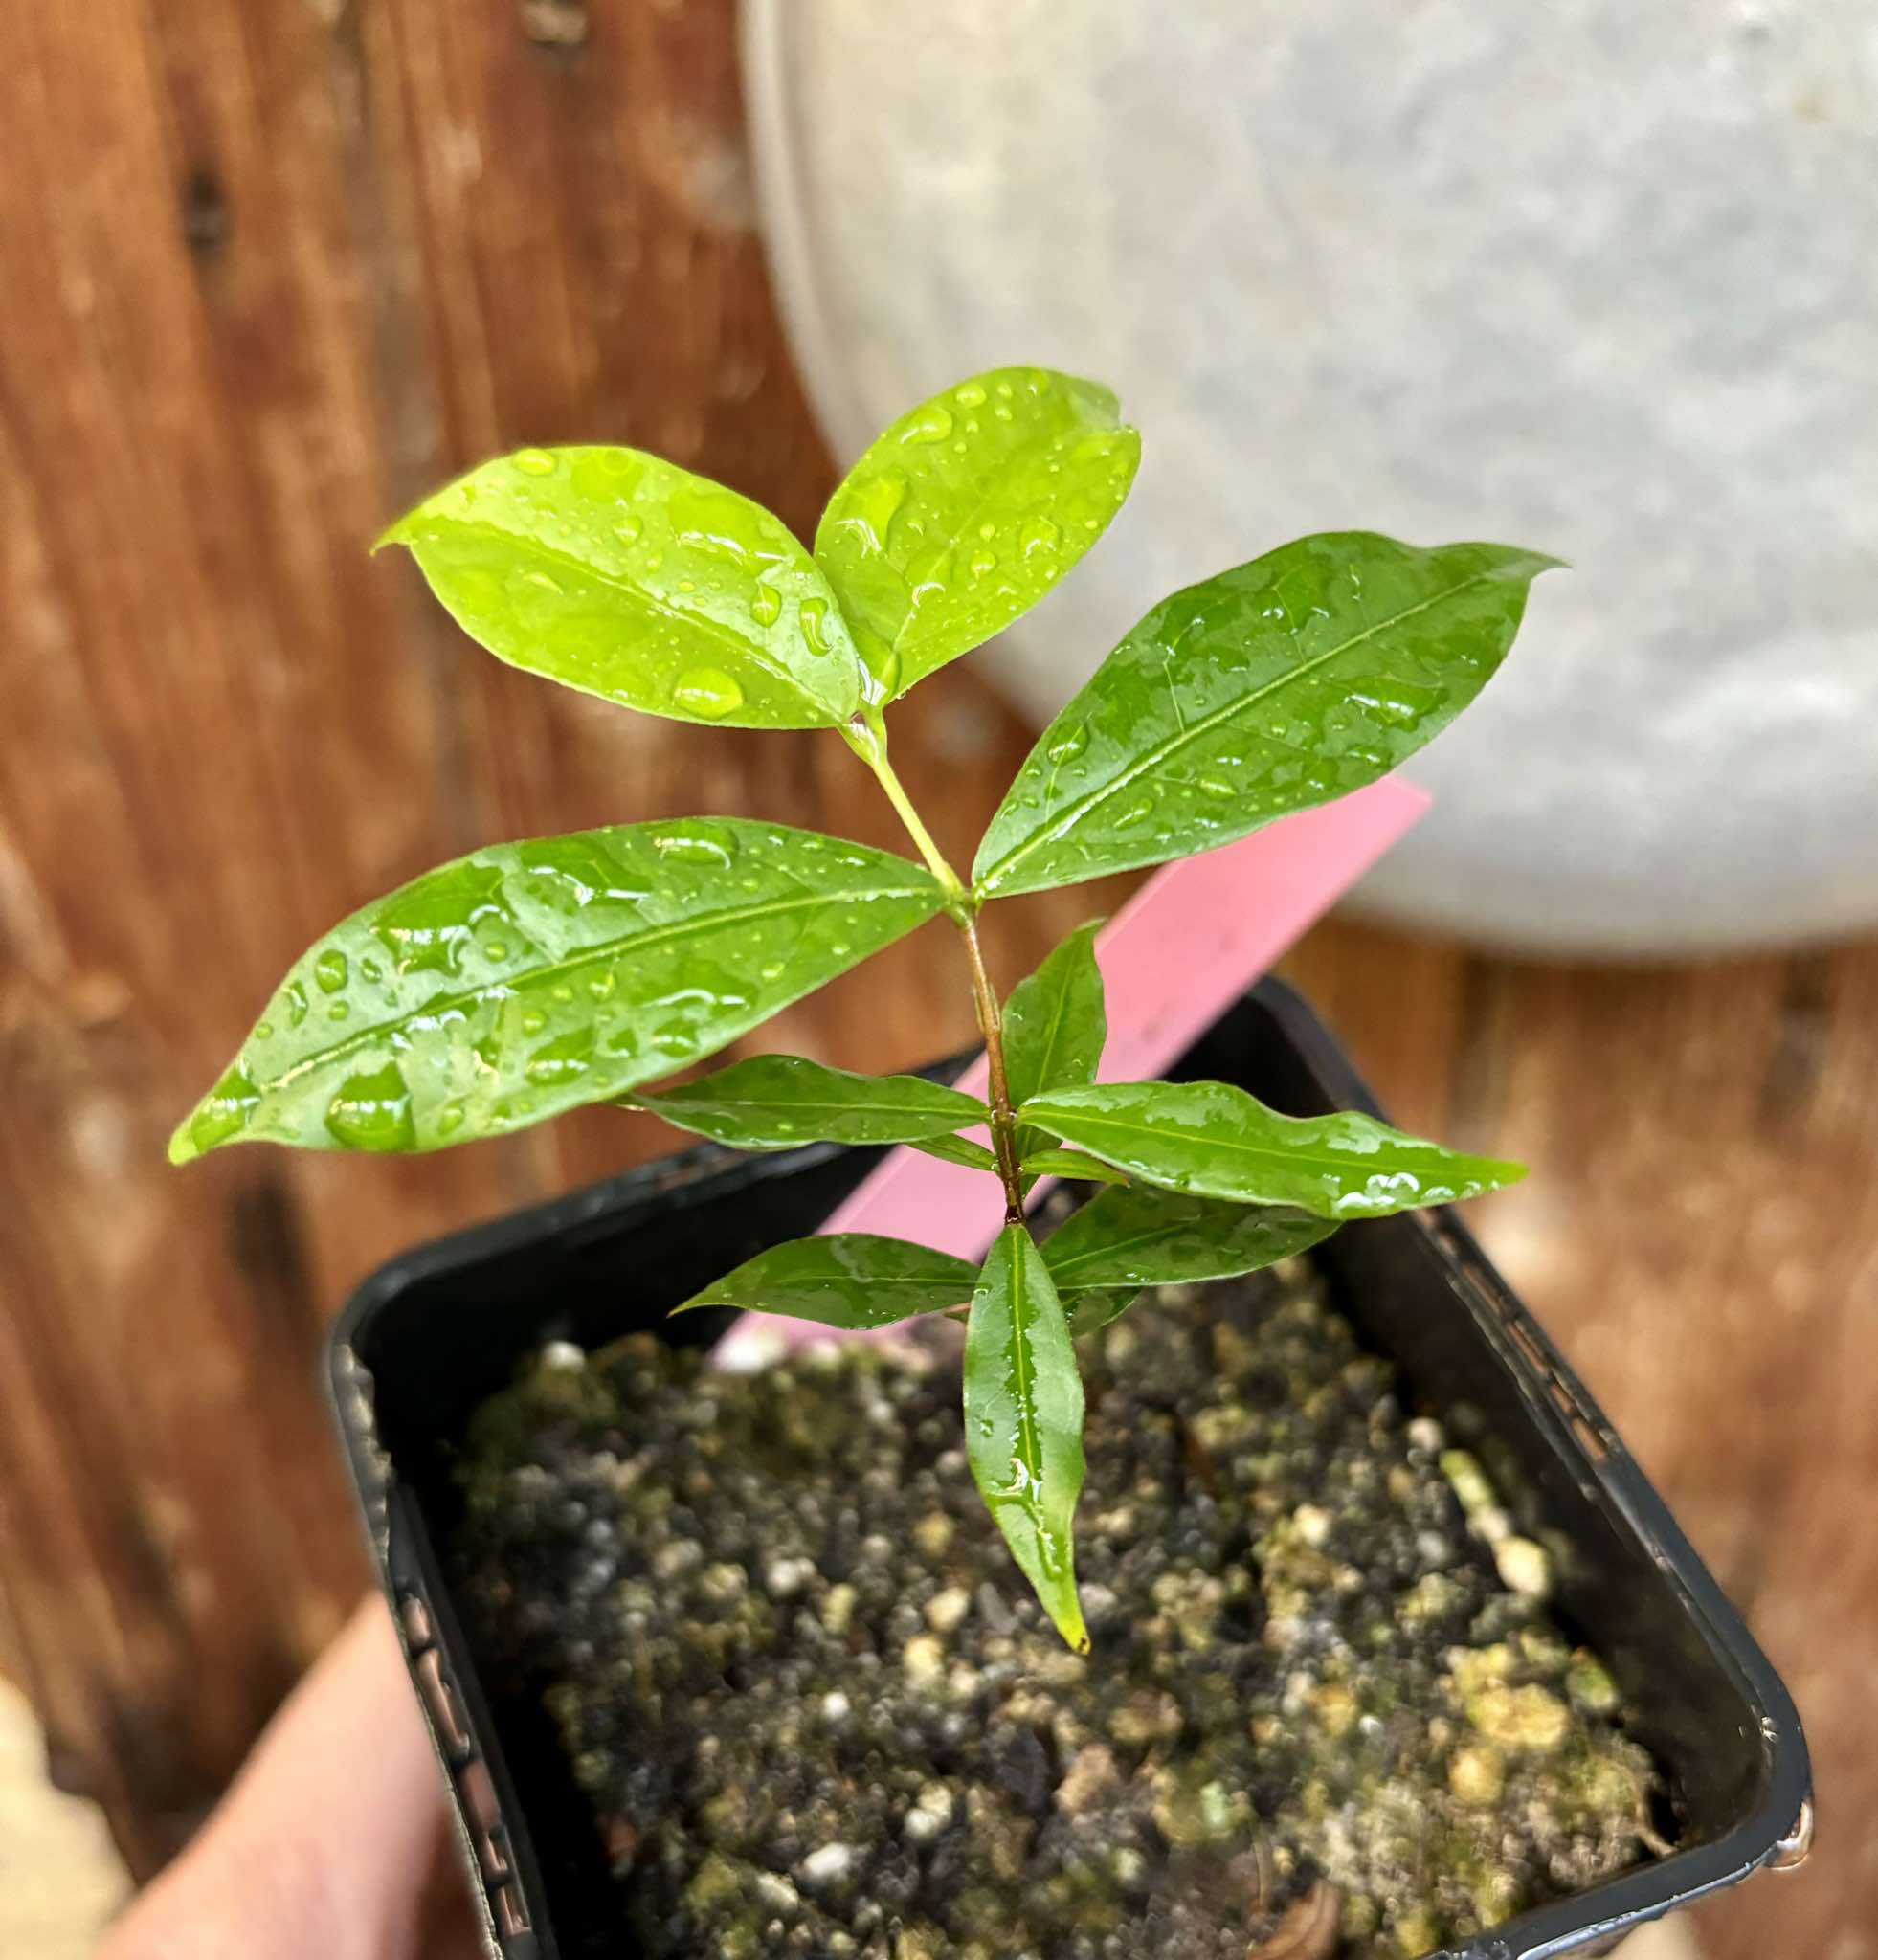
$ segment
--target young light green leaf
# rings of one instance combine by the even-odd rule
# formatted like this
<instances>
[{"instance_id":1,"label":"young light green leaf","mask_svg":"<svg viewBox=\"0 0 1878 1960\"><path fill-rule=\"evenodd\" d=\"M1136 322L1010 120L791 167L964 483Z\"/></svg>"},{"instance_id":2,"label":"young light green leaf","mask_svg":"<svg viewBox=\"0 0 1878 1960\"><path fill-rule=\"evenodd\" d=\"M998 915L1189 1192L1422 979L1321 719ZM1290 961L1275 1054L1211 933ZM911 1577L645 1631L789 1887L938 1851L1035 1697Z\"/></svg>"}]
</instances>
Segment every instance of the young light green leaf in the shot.
<instances>
[{"instance_id":1,"label":"young light green leaf","mask_svg":"<svg viewBox=\"0 0 1878 1960\"><path fill-rule=\"evenodd\" d=\"M654 1094L640 1093L632 1100L677 1125L742 1149L790 1148L811 1140L828 1140L853 1145L881 1145L916 1141L990 1119L990 1110L976 1099L915 1076L874 1077L829 1067L800 1057L770 1055L741 1060L705 1078Z\"/></svg>"},{"instance_id":2,"label":"young light green leaf","mask_svg":"<svg viewBox=\"0 0 1878 1960\"><path fill-rule=\"evenodd\" d=\"M709 1305L727 1305L854 1330L874 1329L915 1316L945 1311L971 1298L978 1276L971 1262L907 1240L867 1234L836 1234L793 1240L769 1248L682 1302L674 1313Z\"/></svg>"},{"instance_id":3,"label":"young light green leaf","mask_svg":"<svg viewBox=\"0 0 1878 1960\"><path fill-rule=\"evenodd\" d=\"M935 669L991 638L1039 600L1089 549L1126 498L1139 458L1139 435L1120 423L1114 395L1093 383L1038 368L1013 368L984 373L943 392L899 419L871 445L834 495L816 531L816 556L839 598L882 700L897 697Z\"/></svg>"},{"instance_id":4,"label":"young light green leaf","mask_svg":"<svg viewBox=\"0 0 1878 1960\"><path fill-rule=\"evenodd\" d=\"M1218 848L1290 812L1337 798L1384 775L1439 733L1476 695L1501 663L1521 620L1531 578L1558 562L1531 551L1481 543L1418 549L1368 532L1310 536L1172 595L1132 630L1040 737L985 833L973 870L978 892L1007 894L1048 888Z\"/></svg>"},{"instance_id":5,"label":"young light green leaf","mask_svg":"<svg viewBox=\"0 0 1878 1960\"><path fill-rule=\"evenodd\" d=\"M1072 1341L1081 1339L1108 1325L1127 1311L1145 1295L1131 1287L1100 1288L1063 1297L1064 1310Z\"/></svg>"},{"instance_id":6,"label":"young light green leaf","mask_svg":"<svg viewBox=\"0 0 1878 1960\"><path fill-rule=\"evenodd\" d=\"M1106 1192L1079 1209L1045 1241L1041 1252L1061 1293L1066 1296L1091 1288L1134 1287L1230 1278L1250 1273L1308 1249L1336 1231L1335 1223L1306 1214L1203 1198L1145 1186Z\"/></svg>"},{"instance_id":7,"label":"young light green leaf","mask_svg":"<svg viewBox=\"0 0 1878 1960\"><path fill-rule=\"evenodd\" d=\"M1238 1204L1292 1207L1336 1222L1461 1200L1519 1181L1526 1168L1516 1163L1457 1154L1352 1111L1298 1120L1278 1114L1234 1085L1214 1081L1149 1081L1052 1092L1033 1100L1021 1112L1027 1120L1152 1185Z\"/></svg>"},{"instance_id":8,"label":"young light green leaf","mask_svg":"<svg viewBox=\"0 0 1878 1960\"><path fill-rule=\"evenodd\" d=\"M1027 1177L1050 1177L1097 1182L1109 1185L1127 1185L1127 1174L1085 1153L1062 1148L1043 1147L1037 1149L1020 1161L1019 1169Z\"/></svg>"},{"instance_id":9,"label":"young light green leaf","mask_svg":"<svg viewBox=\"0 0 1878 1960\"><path fill-rule=\"evenodd\" d=\"M1084 1473L1083 1439L1084 1396L1067 1319L1040 1255L1023 1225L1007 1225L992 1247L974 1291L967 1329L963 1401L968 1453L975 1480L1017 1561L1064 1640L1080 1652L1089 1646L1075 1580L1072 1519Z\"/></svg>"},{"instance_id":10,"label":"young light green leaf","mask_svg":"<svg viewBox=\"0 0 1878 1960\"><path fill-rule=\"evenodd\" d=\"M1014 1106L1043 1090L1094 1082L1107 1034L1104 986L1093 945L1101 921L1095 919L1074 929L1011 993L1003 1011L1002 1031L1009 1091ZM1015 1143L1020 1158L1044 1147L1048 1140L1035 1131L1019 1127Z\"/></svg>"},{"instance_id":11,"label":"young light green leaf","mask_svg":"<svg viewBox=\"0 0 1878 1960\"><path fill-rule=\"evenodd\" d=\"M952 1135L927 1138L913 1141L912 1147L936 1158L995 1174L998 1169L996 1159L992 1150L971 1139Z\"/></svg>"},{"instance_id":12,"label":"young light green leaf","mask_svg":"<svg viewBox=\"0 0 1878 1960\"><path fill-rule=\"evenodd\" d=\"M315 1147L419 1151L499 1133L623 1091L707 1056L934 915L943 895L926 871L889 853L780 825L742 819L682 819L615 827L490 847L427 874L347 919L301 957L227 1072L171 1140L171 1161L182 1162L225 1143L264 1140Z\"/></svg>"},{"instance_id":13,"label":"young light green leaf","mask_svg":"<svg viewBox=\"0 0 1878 1960\"><path fill-rule=\"evenodd\" d=\"M408 546L439 599L470 635L503 660L627 706L674 719L754 728L811 728L841 725L860 703L866 676L827 580L780 520L749 500L651 455L618 446L525 450L488 462L437 492L391 527L379 542Z\"/></svg>"}]
</instances>

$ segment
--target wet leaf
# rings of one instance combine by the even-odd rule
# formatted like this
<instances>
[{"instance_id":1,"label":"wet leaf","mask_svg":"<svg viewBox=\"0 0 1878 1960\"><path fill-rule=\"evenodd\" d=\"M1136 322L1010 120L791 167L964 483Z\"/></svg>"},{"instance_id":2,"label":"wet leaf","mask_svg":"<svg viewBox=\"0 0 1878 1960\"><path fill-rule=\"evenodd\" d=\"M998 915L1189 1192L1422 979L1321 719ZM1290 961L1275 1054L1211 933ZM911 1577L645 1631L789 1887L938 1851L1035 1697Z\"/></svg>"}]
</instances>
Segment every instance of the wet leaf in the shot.
<instances>
[{"instance_id":1,"label":"wet leaf","mask_svg":"<svg viewBox=\"0 0 1878 1960\"><path fill-rule=\"evenodd\" d=\"M868 1234L834 1234L788 1241L764 1251L683 1302L674 1313L713 1304L812 1321L842 1329L866 1330L956 1306L971 1297L978 1273L969 1261L910 1241Z\"/></svg>"},{"instance_id":2,"label":"wet leaf","mask_svg":"<svg viewBox=\"0 0 1878 1960\"><path fill-rule=\"evenodd\" d=\"M995 369L948 390L900 418L872 444L835 493L816 531L816 557L838 593L882 699L896 698L935 669L991 638L1042 597L1100 536L1128 494L1140 454L1137 433L1120 424L1115 397L1097 384L1036 368Z\"/></svg>"},{"instance_id":3,"label":"wet leaf","mask_svg":"<svg viewBox=\"0 0 1878 1960\"><path fill-rule=\"evenodd\" d=\"M974 1098L915 1076L876 1077L832 1068L799 1057L770 1055L743 1059L704 1079L633 1100L674 1125L742 1149L788 1149L813 1139L855 1145L886 1145L943 1135L955 1127L990 1121L990 1109Z\"/></svg>"},{"instance_id":4,"label":"wet leaf","mask_svg":"<svg viewBox=\"0 0 1878 1960\"><path fill-rule=\"evenodd\" d=\"M1063 1297L1064 1310L1072 1340L1078 1340L1110 1324L1145 1296L1138 1289L1125 1287L1100 1288Z\"/></svg>"},{"instance_id":5,"label":"wet leaf","mask_svg":"<svg viewBox=\"0 0 1878 1960\"><path fill-rule=\"evenodd\" d=\"M1533 576L1557 562L1531 551L1483 543L1418 549L1368 532L1308 537L1172 595L1132 629L1040 739L986 831L973 870L980 893L1041 890L1218 847L1294 811L1331 800L1379 778L1432 739L1477 695L1510 648Z\"/></svg>"},{"instance_id":6,"label":"wet leaf","mask_svg":"<svg viewBox=\"0 0 1878 1960\"><path fill-rule=\"evenodd\" d=\"M683 819L608 828L491 847L430 872L342 922L297 962L228 1071L170 1142L173 1162L231 1142L267 1141L327 1148L424 1151L520 1127L578 1104L608 1099L707 1056L933 916L942 895L927 872L897 856L809 832L746 819Z\"/></svg>"},{"instance_id":7,"label":"wet leaf","mask_svg":"<svg viewBox=\"0 0 1878 1960\"><path fill-rule=\"evenodd\" d=\"M1009 1094L1015 1106L1046 1089L1093 1083L1107 1036L1105 991L1093 944L1102 921L1093 919L1075 929L1026 977L1012 990L1001 1018ZM1045 1147L1049 1140L1038 1132L1020 1127L1015 1141L1020 1158Z\"/></svg>"},{"instance_id":8,"label":"wet leaf","mask_svg":"<svg viewBox=\"0 0 1878 1960\"><path fill-rule=\"evenodd\" d=\"M642 711L685 721L755 728L839 726L860 703L865 676L827 579L779 519L734 492L646 453L615 446L525 450L492 460L436 493L388 530L380 542L408 546L441 601L471 637L508 663Z\"/></svg>"},{"instance_id":9,"label":"wet leaf","mask_svg":"<svg viewBox=\"0 0 1878 1960\"><path fill-rule=\"evenodd\" d=\"M1074 1213L1043 1244L1042 1254L1061 1293L1066 1296L1095 1287L1136 1287L1230 1278L1250 1273L1308 1249L1333 1234L1336 1224L1300 1212L1261 1208L1141 1186L1103 1192Z\"/></svg>"},{"instance_id":10,"label":"wet leaf","mask_svg":"<svg viewBox=\"0 0 1878 1960\"><path fill-rule=\"evenodd\" d=\"M1065 1641L1080 1652L1089 1646L1075 1580L1072 1520L1084 1474L1083 1439L1084 1396L1067 1319L1041 1257L1024 1226L1007 1225L990 1250L973 1300L967 1329L964 1397L968 1453L975 1480L1017 1563Z\"/></svg>"},{"instance_id":11,"label":"wet leaf","mask_svg":"<svg viewBox=\"0 0 1878 1960\"><path fill-rule=\"evenodd\" d=\"M1127 1174L1084 1153L1059 1147L1044 1147L1034 1151L1020 1161L1020 1170L1028 1177L1054 1177L1118 1185L1127 1184Z\"/></svg>"},{"instance_id":12,"label":"wet leaf","mask_svg":"<svg viewBox=\"0 0 1878 1960\"><path fill-rule=\"evenodd\" d=\"M1352 1111L1298 1120L1276 1113L1233 1084L1151 1081L1052 1092L1024 1106L1024 1118L1151 1185L1242 1204L1291 1207L1338 1222L1468 1198L1520 1180L1524 1165L1454 1153Z\"/></svg>"},{"instance_id":13,"label":"wet leaf","mask_svg":"<svg viewBox=\"0 0 1878 1960\"><path fill-rule=\"evenodd\" d=\"M971 1139L950 1135L915 1140L911 1147L933 1157L996 1174L997 1159L990 1148Z\"/></svg>"}]
</instances>

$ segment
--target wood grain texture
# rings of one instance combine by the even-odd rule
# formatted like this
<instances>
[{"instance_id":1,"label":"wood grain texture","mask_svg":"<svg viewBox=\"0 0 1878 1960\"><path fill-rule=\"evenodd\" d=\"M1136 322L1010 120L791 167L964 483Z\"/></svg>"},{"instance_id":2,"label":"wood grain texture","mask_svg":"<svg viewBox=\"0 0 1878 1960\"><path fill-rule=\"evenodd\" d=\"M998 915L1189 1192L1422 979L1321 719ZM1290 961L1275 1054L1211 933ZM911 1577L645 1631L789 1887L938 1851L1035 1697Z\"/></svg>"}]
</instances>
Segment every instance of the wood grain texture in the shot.
<instances>
[{"instance_id":1,"label":"wood grain texture","mask_svg":"<svg viewBox=\"0 0 1878 1960\"><path fill-rule=\"evenodd\" d=\"M0 260L8 278L0 395L0 1657L34 1698L60 1783L98 1796L134 1870L147 1875L180 1841L364 1578L314 1379L322 1326L358 1275L400 1245L665 1148L658 1125L609 1114L404 1165L235 1151L173 1173L162 1142L300 947L359 901L479 840L688 811L777 814L891 846L893 818L839 743L637 721L477 656L398 563L365 555L384 518L469 460L514 444L597 436L659 449L812 524L832 475L786 357L754 232L727 4L641 0L96 0L0 12ZM1878 1769L1861 1745L1878 1615L1878 1541L1856 1525L1878 1480L1878 951L1650 973L1514 966L1341 924L1318 932L1293 961L1402 1122L1533 1159L1535 1177L1487 1214L1488 1239L1597 1389L1787 1670L1815 1730L1828 1835L1813 1873L1714 1907L1704 1932L1714 1956L1873 1951ZM970 1038L971 1006L935 930L786 1015L762 1039L859 1067L900 1066ZM950 668L896 711L896 760L950 854L964 860L1027 740L972 672ZM1105 895L1091 890L1003 907L995 954L1006 984ZM1699 1175L1672 1168L1688 1136L1704 1146Z\"/></svg>"}]
</instances>

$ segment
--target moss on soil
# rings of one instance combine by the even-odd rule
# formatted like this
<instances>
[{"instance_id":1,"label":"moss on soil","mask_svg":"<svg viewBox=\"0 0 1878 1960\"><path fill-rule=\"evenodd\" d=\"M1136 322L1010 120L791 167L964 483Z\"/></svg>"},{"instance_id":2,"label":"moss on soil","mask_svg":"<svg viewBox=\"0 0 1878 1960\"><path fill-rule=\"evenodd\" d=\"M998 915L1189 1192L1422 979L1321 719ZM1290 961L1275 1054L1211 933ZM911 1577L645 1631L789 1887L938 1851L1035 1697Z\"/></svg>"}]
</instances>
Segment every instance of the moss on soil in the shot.
<instances>
[{"instance_id":1,"label":"moss on soil","mask_svg":"<svg viewBox=\"0 0 1878 1960\"><path fill-rule=\"evenodd\" d=\"M1437 1425L1404 1422L1386 1364L1365 1353L1302 1270L1162 1293L1084 1347L1091 1414L1078 1555L1096 1651L1072 1657L1042 1622L981 1508L960 1443L955 1364L928 1349L823 1348L761 1375L723 1376L642 1335L590 1359L553 1351L481 1414L464 1472L469 1505L456 1578L492 1678L545 1699L598 1815L628 1914L649 1955L890 1960L1244 1960L1322 1881L1334 1887L1341 1927L1298 1953L1420 1954L1645 1857L1652 1766L1619 1730L1609 1675L1562 1637L1544 1608L1544 1553L1509 1530L1472 1459L1443 1467Z\"/></svg>"}]
</instances>

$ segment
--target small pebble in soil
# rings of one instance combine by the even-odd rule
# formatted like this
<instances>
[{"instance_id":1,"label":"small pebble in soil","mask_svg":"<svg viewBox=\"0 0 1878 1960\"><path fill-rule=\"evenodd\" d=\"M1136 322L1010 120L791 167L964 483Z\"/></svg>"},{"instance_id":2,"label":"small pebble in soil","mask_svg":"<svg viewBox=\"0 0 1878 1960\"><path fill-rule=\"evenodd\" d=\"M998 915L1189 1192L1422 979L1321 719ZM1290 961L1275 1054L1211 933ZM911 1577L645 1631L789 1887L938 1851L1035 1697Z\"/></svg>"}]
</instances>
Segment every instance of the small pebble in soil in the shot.
<instances>
[{"instance_id":1,"label":"small pebble in soil","mask_svg":"<svg viewBox=\"0 0 1878 1960\"><path fill-rule=\"evenodd\" d=\"M1148 1299L1083 1347L1090 1421L1077 1546L1094 1653L1070 1655L1041 1618L982 1508L960 1444L954 1330L903 1348L846 1345L735 1377L642 1335L589 1357L558 1347L479 1415L463 1474L468 1504L454 1573L488 1679L503 1693L543 1697L595 1810L630 1927L648 1960L1244 1960L1266 1940L1299 1953L1399 1960L1477 1932L1648 1856L1653 1767L1622 1731L1620 1693L1599 1657L1571 1645L1548 1615L1552 1553L1514 1526L1480 1462L1426 1415L1404 1421L1389 1368L1365 1353L1304 1268Z\"/></svg>"}]
</instances>

